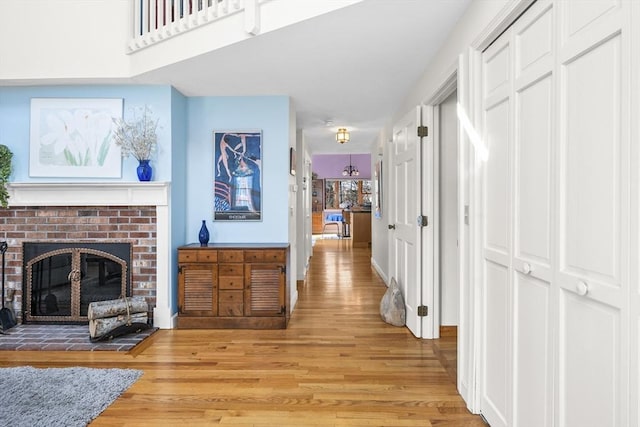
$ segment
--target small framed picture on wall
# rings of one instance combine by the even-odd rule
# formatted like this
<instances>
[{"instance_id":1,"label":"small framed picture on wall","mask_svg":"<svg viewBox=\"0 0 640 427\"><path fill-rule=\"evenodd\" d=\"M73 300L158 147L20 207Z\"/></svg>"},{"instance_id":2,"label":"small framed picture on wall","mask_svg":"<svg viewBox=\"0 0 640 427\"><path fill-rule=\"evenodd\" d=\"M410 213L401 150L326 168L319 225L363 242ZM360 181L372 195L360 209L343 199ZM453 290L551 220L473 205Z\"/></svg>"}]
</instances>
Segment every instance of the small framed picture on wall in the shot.
<instances>
[{"instance_id":1,"label":"small framed picture on wall","mask_svg":"<svg viewBox=\"0 0 640 427\"><path fill-rule=\"evenodd\" d=\"M295 176L296 174L296 152L295 148L291 147L290 148L290 156L289 160L290 166L290 174Z\"/></svg>"}]
</instances>

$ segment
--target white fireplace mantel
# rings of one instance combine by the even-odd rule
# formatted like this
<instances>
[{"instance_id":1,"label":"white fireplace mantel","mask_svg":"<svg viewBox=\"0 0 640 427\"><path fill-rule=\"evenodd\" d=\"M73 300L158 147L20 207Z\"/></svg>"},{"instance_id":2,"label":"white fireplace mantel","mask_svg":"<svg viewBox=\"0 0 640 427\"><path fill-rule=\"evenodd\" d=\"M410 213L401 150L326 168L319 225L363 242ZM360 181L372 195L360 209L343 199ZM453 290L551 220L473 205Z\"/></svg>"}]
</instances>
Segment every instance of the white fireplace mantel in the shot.
<instances>
[{"instance_id":1,"label":"white fireplace mantel","mask_svg":"<svg viewBox=\"0 0 640 427\"><path fill-rule=\"evenodd\" d=\"M9 208L21 206L156 206L156 269L156 306L154 312L154 326L165 329L173 328L175 324L175 318L172 314L172 293L170 287L170 218L169 214L170 182L50 182L44 183L36 182L22 183L13 183L8 184Z\"/></svg>"},{"instance_id":2,"label":"white fireplace mantel","mask_svg":"<svg viewBox=\"0 0 640 427\"><path fill-rule=\"evenodd\" d=\"M168 193L170 184L165 182L91 182L87 183L71 182L50 182L44 183L31 182L27 183L9 183L8 187L9 199L9 206L126 206L130 205L141 206L168 206Z\"/></svg>"}]
</instances>

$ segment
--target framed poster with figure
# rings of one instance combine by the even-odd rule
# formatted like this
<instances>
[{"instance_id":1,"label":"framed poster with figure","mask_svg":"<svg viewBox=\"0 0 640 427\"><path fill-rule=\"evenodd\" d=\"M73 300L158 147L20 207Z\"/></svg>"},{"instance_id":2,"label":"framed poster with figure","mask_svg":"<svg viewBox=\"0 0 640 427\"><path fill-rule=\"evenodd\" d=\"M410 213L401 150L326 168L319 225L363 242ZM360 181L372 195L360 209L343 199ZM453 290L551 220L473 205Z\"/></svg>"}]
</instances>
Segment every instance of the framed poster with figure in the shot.
<instances>
[{"instance_id":1,"label":"framed poster with figure","mask_svg":"<svg viewBox=\"0 0 640 427\"><path fill-rule=\"evenodd\" d=\"M261 131L249 130L247 131L214 131L214 210L213 221L262 221L262 135Z\"/></svg>"}]
</instances>

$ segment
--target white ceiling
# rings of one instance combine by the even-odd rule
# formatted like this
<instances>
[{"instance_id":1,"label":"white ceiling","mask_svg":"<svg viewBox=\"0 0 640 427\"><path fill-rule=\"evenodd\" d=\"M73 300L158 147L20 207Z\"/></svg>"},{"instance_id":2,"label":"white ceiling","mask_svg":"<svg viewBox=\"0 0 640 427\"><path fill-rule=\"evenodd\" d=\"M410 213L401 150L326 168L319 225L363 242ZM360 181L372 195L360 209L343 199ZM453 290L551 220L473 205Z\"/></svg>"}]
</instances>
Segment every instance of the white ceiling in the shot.
<instances>
[{"instance_id":1,"label":"white ceiling","mask_svg":"<svg viewBox=\"0 0 640 427\"><path fill-rule=\"evenodd\" d=\"M411 87L415 85L471 0L366 0L354 5L275 31L139 76L136 80L170 84L187 96L286 95L292 97L297 119L297 128L302 129L311 154L338 153L368 153L382 128L399 107ZM337 127L348 127L352 140L343 146L335 142ZM334 123L329 127L325 123L328 119Z\"/></svg>"}]
</instances>

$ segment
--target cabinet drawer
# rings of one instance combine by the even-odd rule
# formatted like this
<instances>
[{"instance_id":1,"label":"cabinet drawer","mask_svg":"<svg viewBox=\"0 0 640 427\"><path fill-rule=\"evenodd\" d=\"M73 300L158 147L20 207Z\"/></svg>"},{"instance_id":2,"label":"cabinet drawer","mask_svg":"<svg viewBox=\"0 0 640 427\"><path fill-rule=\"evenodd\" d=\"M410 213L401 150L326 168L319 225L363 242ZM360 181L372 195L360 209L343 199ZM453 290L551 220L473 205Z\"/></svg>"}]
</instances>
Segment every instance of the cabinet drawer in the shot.
<instances>
[{"instance_id":1,"label":"cabinet drawer","mask_svg":"<svg viewBox=\"0 0 640 427\"><path fill-rule=\"evenodd\" d=\"M285 262L286 260L286 255L285 251L281 250L265 250L264 253L264 262Z\"/></svg>"},{"instance_id":2,"label":"cabinet drawer","mask_svg":"<svg viewBox=\"0 0 640 427\"><path fill-rule=\"evenodd\" d=\"M243 262L243 251L241 250L220 250L218 256L219 254L219 261L222 262Z\"/></svg>"},{"instance_id":3,"label":"cabinet drawer","mask_svg":"<svg viewBox=\"0 0 640 427\"><path fill-rule=\"evenodd\" d=\"M196 250L180 250L178 254L178 261L182 263L183 262L197 262L198 251Z\"/></svg>"},{"instance_id":4,"label":"cabinet drawer","mask_svg":"<svg viewBox=\"0 0 640 427\"><path fill-rule=\"evenodd\" d=\"M218 273L219 271L219 276L238 276L243 277L243 264L219 264Z\"/></svg>"},{"instance_id":5,"label":"cabinet drawer","mask_svg":"<svg viewBox=\"0 0 640 427\"><path fill-rule=\"evenodd\" d=\"M238 290L242 290L244 286L244 281L242 276L238 277L219 277L219 288L221 289Z\"/></svg>"},{"instance_id":6,"label":"cabinet drawer","mask_svg":"<svg viewBox=\"0 0 640 427\"><path fill-rule=\"evenodd\" d=\"M248 251L244 251L244 256L245 262L263 262L264 260L264 251L250 250L246 250Z\"/></svg>"},{"instance_id":7,"label":"cabinet drawer","mask_svg":"<svg viewBox=\"0 0 640 427\"><path fill-rule=\"evenodd\" d=\"M243 316L243 291L227 290L220 290L219 293L219 308L218 312L219 316Z\"/></svg>"},{"instance_id":8,"label":"cabinet drawer","mask_svg":"<svg viewBox=\"0 0 640 427\"><path fill-rule=\"evenodd\" d=\"M198 251L198 261L201 262L217 262L217 251L211 250L201 250L203 251Z\"/></svg>"},{"instance_id":9,"label":"cabinet drawer","mask_svg":"<svg viewBox=\"0 0 640 427\"><path fill-rule=\"evenodd\" d=\"M217 251L213 250L181 250L178 254L178 262L217 262Z\"/></svg>"}]
</instances>

